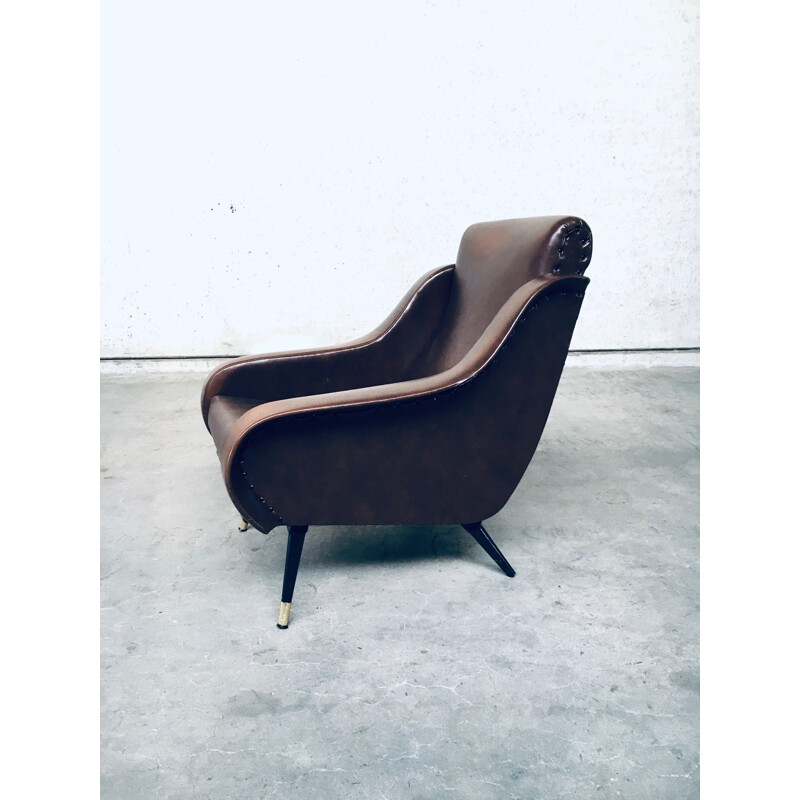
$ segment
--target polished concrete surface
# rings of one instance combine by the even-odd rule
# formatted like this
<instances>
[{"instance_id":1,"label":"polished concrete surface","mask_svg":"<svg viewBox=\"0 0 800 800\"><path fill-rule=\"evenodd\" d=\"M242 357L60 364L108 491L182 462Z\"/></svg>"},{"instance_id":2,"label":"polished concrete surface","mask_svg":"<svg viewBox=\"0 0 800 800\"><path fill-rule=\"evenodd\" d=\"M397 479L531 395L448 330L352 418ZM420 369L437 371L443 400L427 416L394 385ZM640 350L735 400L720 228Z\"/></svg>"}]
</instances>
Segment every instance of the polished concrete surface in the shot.
<instances>
[{"instance_id":1,"label":"polished concrete surface","mask_svg":"<svg viewBox=\"0 0 800 800\"><path fill-rule=\"evenodd\" d=\"M537 453L510 503L485 525L518 574L509 580L461 528L311 528L306 539L288 631L276 629L286 533L238 532L238 515L227 497L212 443L198 412L202 377L190 374L102 377L101 780L103 800L169 798L521 798L695 798L699 796L699 378L697 369L602 370L567 368Z\"/></svg>"}]
</instances>

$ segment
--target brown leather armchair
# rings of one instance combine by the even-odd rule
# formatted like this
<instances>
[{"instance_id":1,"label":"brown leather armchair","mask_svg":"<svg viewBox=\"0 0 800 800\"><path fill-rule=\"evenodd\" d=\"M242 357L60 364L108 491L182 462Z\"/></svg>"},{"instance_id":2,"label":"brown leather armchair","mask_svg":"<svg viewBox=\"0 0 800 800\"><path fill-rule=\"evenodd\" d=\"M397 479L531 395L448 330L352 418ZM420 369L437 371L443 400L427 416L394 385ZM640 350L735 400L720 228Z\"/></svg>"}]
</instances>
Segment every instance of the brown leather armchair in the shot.
<instances>
[{"instance_id":1,"label":"brown leather armchair","mask_svg":"<svg viewBox=\"0 0 800 800\"><path fill-rule=\"evenodd\" d=\"M463 525L509 577L515 573L481 524L503 507L518 484L537 447L554 398L588 280L583 275L592 255L592 237L588 226L581 218L556 216L478 223L464 232L455 264L435 269L417 281L387 320L369 335L339 347L237 358L212 371L202 391L202 414L217 448L227 489L244 522L265 533L286 524L289 534L278 627L286 628L305 534L310 525Z\"/></svg>"}]
</instances>

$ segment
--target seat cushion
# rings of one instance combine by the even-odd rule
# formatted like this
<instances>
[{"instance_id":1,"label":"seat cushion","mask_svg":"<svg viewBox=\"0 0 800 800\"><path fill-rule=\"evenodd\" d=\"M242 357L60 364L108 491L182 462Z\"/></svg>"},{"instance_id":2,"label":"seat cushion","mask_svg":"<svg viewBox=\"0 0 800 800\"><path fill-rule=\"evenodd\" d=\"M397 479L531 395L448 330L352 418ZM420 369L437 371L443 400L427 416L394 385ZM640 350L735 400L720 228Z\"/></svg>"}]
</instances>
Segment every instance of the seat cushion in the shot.
<instances>
[{"instance_id":1,"label":"seat cushion","mask_svg":"<svg viewBox=\"0 0 800 800\"><path fill-rule=\"evenodd\" d=\"M256 398L222 395L217 395L210 401L208 420L209 426L218 454L227 434L237 420L248 411L264 402Z\"/></svg>"}]
</instances>

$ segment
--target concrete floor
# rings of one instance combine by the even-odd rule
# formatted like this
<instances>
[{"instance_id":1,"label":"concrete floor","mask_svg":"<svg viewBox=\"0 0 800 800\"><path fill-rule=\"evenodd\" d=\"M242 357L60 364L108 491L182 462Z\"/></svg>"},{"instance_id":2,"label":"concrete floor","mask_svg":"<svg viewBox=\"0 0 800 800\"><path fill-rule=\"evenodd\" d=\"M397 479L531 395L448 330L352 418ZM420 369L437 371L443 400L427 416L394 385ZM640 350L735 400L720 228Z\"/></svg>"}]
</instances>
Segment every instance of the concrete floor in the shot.
<instances>
[{"instance_id":1,"label":"concrete floor","mask_svg":"<svg viewBox=\"0 0 800 800\"><path fill-rule=\"evenodd\" d=\"M698 371L694 369L604 370L567 368L537 455L507 507L485 525L518 573L509 580L460 528L311 528L306 540L288 631L275 628L286 541L285 530L240 533L199 408L202 378L192 374L106 377L102 380L101 777L103 800L147 798L500 798L694 798L699 796L699 531Z\"/></svg>"}]
</instances>

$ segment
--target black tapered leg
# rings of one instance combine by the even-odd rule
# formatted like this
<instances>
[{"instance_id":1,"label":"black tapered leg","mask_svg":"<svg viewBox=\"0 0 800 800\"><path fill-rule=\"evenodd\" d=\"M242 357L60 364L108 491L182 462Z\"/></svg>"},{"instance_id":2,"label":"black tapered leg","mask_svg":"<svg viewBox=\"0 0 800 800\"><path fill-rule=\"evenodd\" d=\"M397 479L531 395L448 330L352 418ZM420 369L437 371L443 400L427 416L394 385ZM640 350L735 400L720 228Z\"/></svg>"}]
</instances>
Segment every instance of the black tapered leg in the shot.
<instances>
[{"instance_id":1,"label":"black tapered leg","mask_svg":"<svg viewBox=\"0 0 800 800\"><path fill-rule=\"evenodd\" d=\"M288 628L289 622L290 609L305 537L308 526L288 526L288 536L283 585L279 615L277 627L283 629Z\"/></svg>"},{"instance_id":2,"label":"black tapered leg","mask_svg":"<svg viewBox=\"0 0 800 800\"><path fill-rule=\"evenodd\" d=\"M491 557L508 577L515 577L515 571L508 562L502 553L487 532L481 523L475 523L462 525Z\"/></svg>"}]
</instances>

